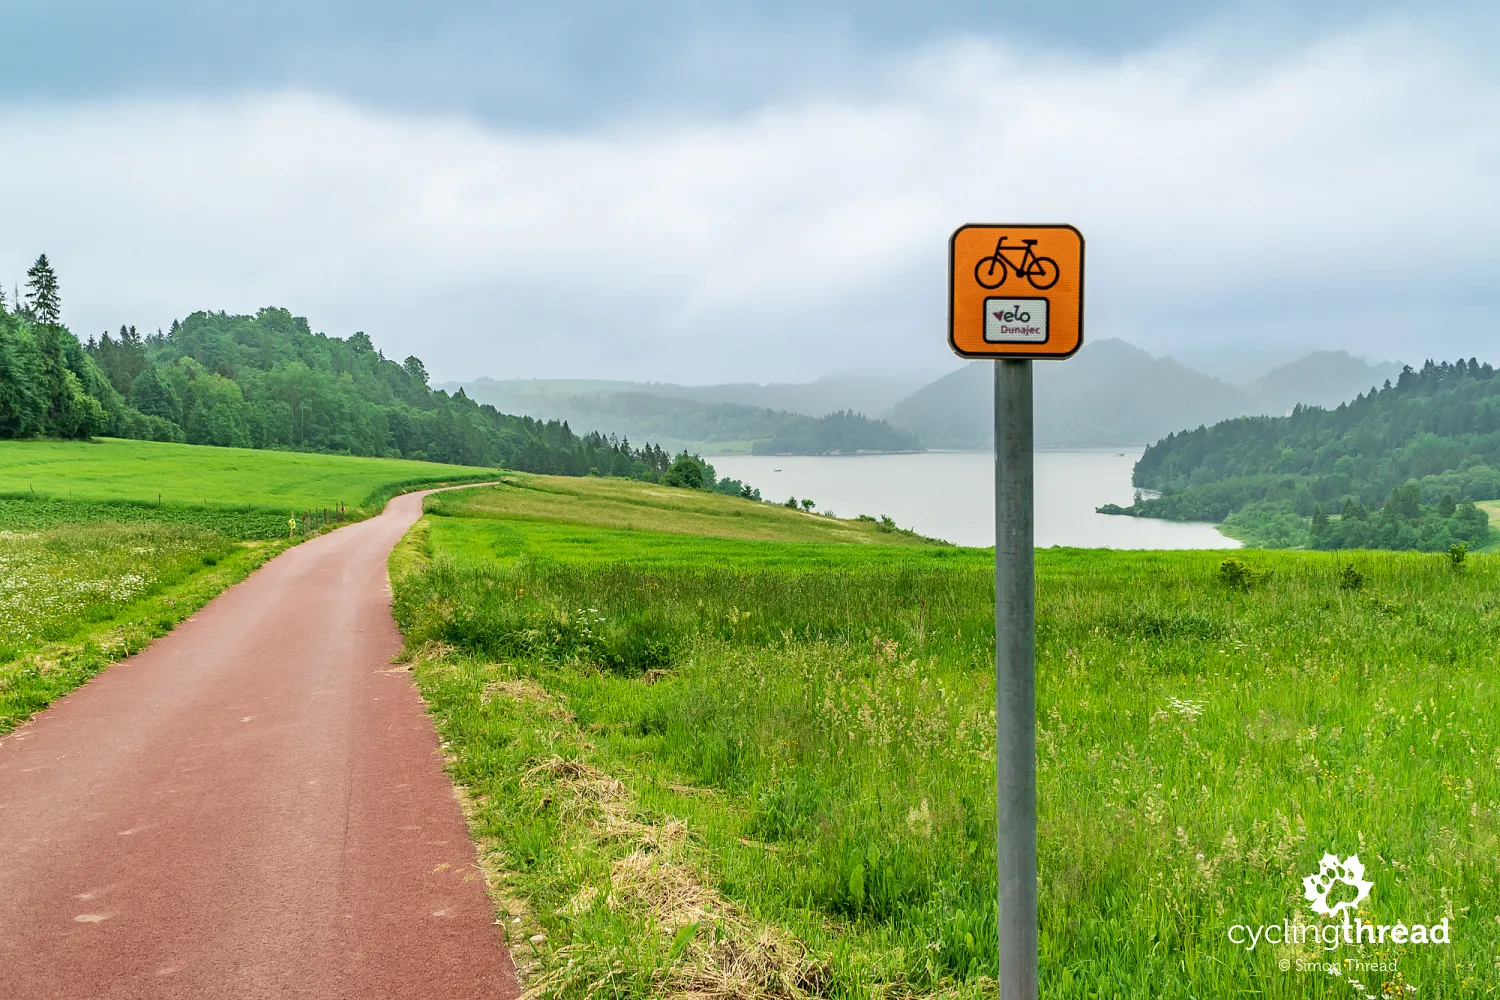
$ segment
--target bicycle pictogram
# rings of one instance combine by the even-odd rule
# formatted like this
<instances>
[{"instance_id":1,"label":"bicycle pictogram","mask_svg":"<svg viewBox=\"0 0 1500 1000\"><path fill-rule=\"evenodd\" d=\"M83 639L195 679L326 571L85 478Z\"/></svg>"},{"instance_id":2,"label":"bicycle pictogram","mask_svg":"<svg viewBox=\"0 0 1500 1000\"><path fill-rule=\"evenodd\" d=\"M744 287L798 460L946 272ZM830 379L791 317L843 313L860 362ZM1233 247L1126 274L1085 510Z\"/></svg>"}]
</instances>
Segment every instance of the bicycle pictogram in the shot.
<instances>
[{"instance_id":1,"label":"bicycle pictogram","mask_svg":"<svg viewBox=\"0 0 1500 1000\"><path fill-rule=\"evenodd\" d=\"M1037 290L1049 289L1059 280L1059 267L1053 258L1036 255L1034 248L1038 239L1024 239L1021 246L1005 246L1006 237L1001 235L992 254L981 258L976 264L974 274L978 284L987 289L994 289L1003 285L1012 269L1018 278L1024 278ZM1006 255L1008 253L1021 253L1019 264Z\"/></svg>"}]
</instances>

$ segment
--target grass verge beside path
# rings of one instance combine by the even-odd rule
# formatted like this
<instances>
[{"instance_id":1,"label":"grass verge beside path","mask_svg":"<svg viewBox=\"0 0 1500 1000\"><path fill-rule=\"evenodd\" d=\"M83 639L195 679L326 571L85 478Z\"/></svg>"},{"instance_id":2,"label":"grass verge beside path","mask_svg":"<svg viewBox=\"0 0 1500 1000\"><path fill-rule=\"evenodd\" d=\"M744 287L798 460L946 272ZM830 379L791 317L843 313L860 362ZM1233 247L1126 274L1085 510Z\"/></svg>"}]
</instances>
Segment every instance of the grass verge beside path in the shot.
<instances>
[{"instance_id":1,"label":"grass verge beside path","mask_svg":"<svg viewBox=\"0 0 1500 1000\"><path fill-rule=\"evenodd\" d=\"M0 488L22 486L24 491L0 496L0 733L7 732L114 661L139 650L292 543L379 512L390 497L413 489L494 478L495 471L427 463L107 440L98 442L0 442ZM287 523L293 509L298 515L294 534Z\"/></svg>"},{"instance_id":2,"label":"grass verge beside path","mask_svg":"<svg viewBox=\"0 0 1500 1000\"><path fill-rule=\"evenodd\" d=\"M215 532L189 527L98 522L60 527L28 534L0 531L0 565L6 574L0 589L0 732L6 733L116 661L139 651L291 544L286 539L233 541Z\"/></svg>"},{"instance_id":3,"label":"grass verge beside path","mask_svg":"<svg viewBox=\"0 0 1500 1000\"><path fill-rule=\"evenodd\" d=\"M441 497L392 557L396 615L461 788L498 904L534 996L988 996L994 991L993 583L988 550L745 538L745 503L611 484L534 482L540 489L482 489ZM1226 553L1045 550L1038 552L1038 753L1042 992L1059 998L1487 996L1500 970L1500 693L1496 690L1500 563L1478 556L1456 571L1443 554L1233 552L1245 572L1221 572ZM1301 883L1327 853L1359 855L1375 888L1356 912L1368 923L1450 923L1448 945L1235 945L1230 927L1313 920ZM666 531L620 523L624 504Z\"/></svg>"}]
</instances>

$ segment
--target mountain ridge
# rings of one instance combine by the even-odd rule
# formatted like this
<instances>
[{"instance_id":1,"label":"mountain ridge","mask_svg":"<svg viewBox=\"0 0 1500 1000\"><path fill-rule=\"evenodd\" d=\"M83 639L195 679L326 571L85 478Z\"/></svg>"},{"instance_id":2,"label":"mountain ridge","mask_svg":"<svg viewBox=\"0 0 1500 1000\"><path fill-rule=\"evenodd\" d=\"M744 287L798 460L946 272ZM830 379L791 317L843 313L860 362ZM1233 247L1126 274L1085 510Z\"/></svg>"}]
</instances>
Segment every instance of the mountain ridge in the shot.
<instances>
[{"instance_id":1,"label":"mountain ridge","mask_svg":"<svg viewBox=\"0 0 1500 1000\"><path fill-rule=\"evenodd\" d=\"M1118 447L1146 445L1171 433L1239 416L1282 413L1299 404L1332 407L1400 373L1399 364L1365 362L1345 352L1316 352L1271 370L1244 387L1205 374L1168 356L1158 357L1118 338L1090 342L1068 363L1035 365L1036 444L1040 447ZM894 426L914 432L928 448L987 449L992 444L990 370L985 362L974 362L918 390L892 408L887 418Z\"/></svg>"},{"instance_id":2,"label":"mountain ridge","mask_svg":"<svg viewBox=\"0 0 1500 1000\"><path fill-rule=\"evenodd\" d=\"M480 379L438 385L501 409L539 419L562 420L583 429L607 427L631 438L651 437L669 448L722 453L746 452L796 423L791 417L822 418L837 412L854 412L876 424L885 419L892 431L914 436L921 447L958 450L987 449L992 441L990 375L986 364L975 361L925 383L915 376L837 376L806 383L725 383L705 386L589 379ZM1039 447L1117 447L1146 445L1171 433L1244 415L1281 415L1299 404L1331 408L1399 374L1397 363L1364 361L1344 351L1316 351L1269 370L1241 385L1214 377L1169 356L1156 356L1121 339L1091 341L1069 363L1036 365L1036 442ZM872 425L864 442L868 451L903 450L885 430Z\"/></svg>"}]
</instances>

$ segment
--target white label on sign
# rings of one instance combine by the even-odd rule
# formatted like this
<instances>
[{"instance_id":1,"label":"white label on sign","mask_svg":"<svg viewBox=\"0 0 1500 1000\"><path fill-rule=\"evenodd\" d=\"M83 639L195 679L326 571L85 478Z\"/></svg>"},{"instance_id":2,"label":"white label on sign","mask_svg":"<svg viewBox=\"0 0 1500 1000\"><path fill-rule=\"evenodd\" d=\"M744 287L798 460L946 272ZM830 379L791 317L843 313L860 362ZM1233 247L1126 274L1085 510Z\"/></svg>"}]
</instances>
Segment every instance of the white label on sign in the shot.
<instances>
[{"instance_id":1,"label":"white label on sign","mask_svg":"<svg viewBox=\"0 0 1500 1000\"><path fill-rule=\"evenodd\" d=\"M1033 298L985 298L984 341L992 343L1045 343L1048 338L1048 299L1037 297Z\"/></svg>"}]
</instances>

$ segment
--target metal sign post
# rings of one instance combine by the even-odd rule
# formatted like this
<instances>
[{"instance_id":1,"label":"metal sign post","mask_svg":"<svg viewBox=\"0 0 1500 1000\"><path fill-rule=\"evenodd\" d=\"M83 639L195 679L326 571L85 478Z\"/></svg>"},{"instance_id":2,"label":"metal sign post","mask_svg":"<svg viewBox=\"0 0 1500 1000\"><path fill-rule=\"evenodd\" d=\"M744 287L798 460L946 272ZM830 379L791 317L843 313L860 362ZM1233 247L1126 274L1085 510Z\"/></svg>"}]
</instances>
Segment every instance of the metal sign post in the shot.
<instances>
[{"instance_id":1,"label":"metal sign post","mask_svg":"<svg viewBox=\"0 0 1500 1000\"><path fill-rule=\"evenodd\" d=\"M1034 505L1032 360L1026 359L995 360L995 499L996 751L999 966L999 996L1005 1000L1033 1000L1037 995L1038 910L1037 903L1034 646Z\"/></svg>"},{"instance_id":2,"label":"metal sign post","mask_svg":"<svg viewBox=\"0 0 1500 1000\"><path fill-rule=\"evenodd\" d=\"M996 753L999 995L1002 1000L1036 1000L1038 993L1038 927L1036 830L1034 496L1032 359L1067 359L1081 347L1083 330L1083 237L1073 226L968 226L958 229L950 241L949 343L962 357L994 359L995 501Z\"/></svg>"}]
</instances>

